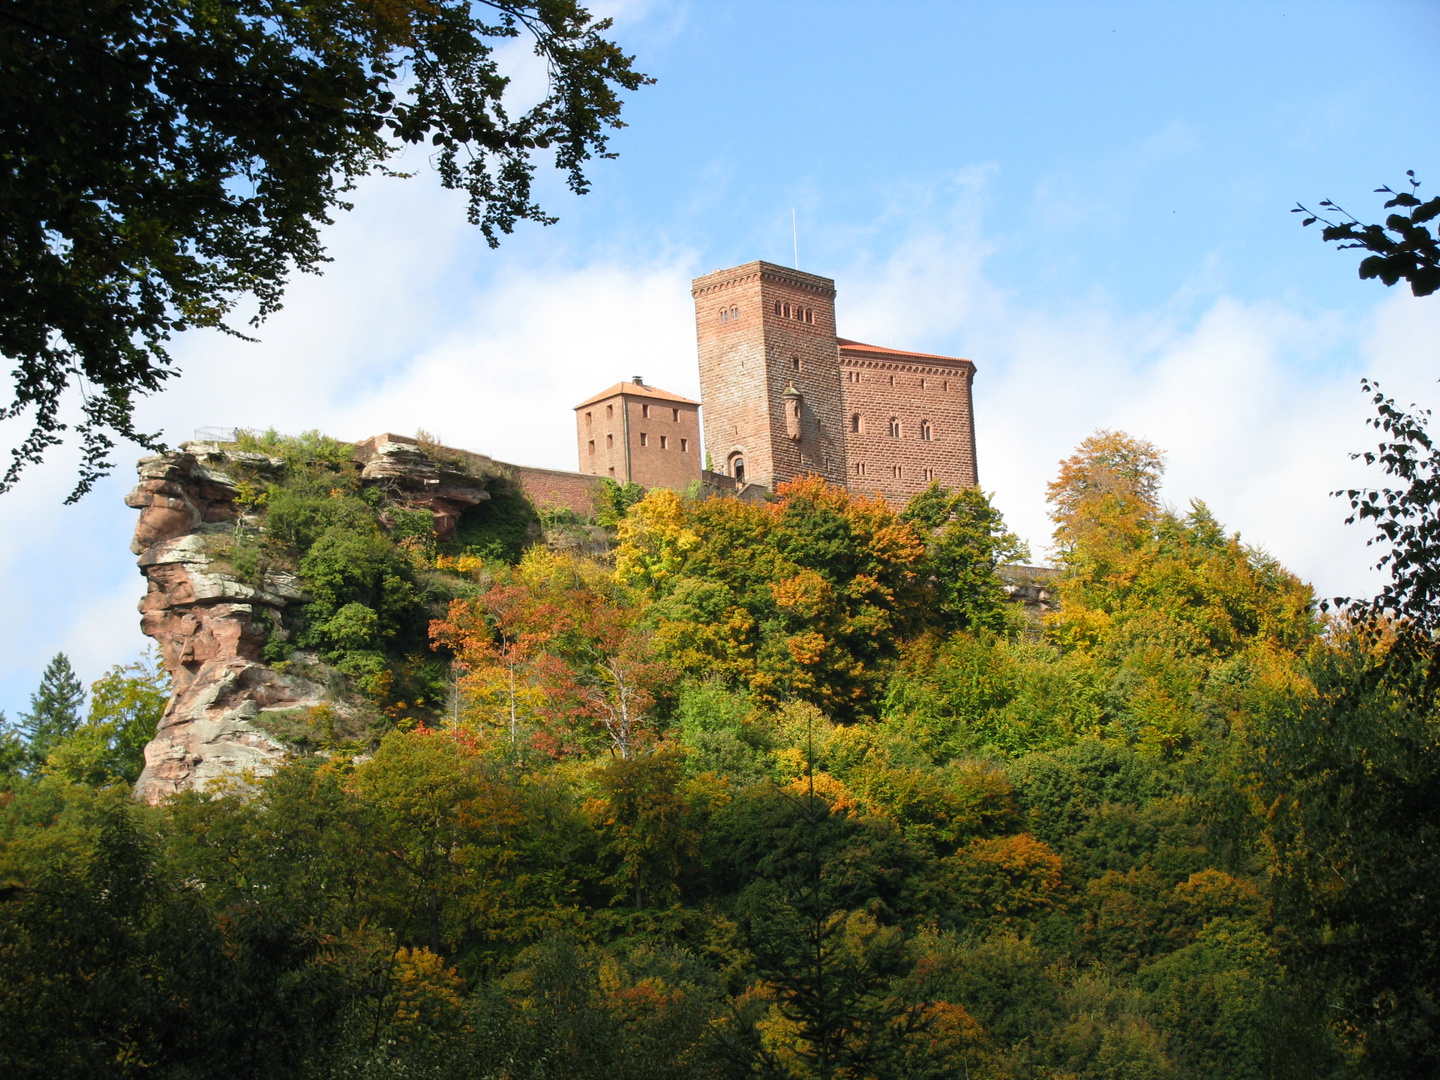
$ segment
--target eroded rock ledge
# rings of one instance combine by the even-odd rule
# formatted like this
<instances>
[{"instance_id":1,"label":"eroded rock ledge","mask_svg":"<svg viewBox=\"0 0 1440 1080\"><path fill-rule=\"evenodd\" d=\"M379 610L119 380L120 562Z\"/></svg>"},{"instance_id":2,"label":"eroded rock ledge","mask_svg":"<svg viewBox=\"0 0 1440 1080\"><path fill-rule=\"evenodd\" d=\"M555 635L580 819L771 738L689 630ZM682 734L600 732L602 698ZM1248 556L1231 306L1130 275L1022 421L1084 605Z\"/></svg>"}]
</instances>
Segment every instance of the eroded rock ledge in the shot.
<instances>
[{"instance_id":1,"label":"eroded rock ledge","mask_svg":"<svg viewBox=\"0 0 1440 1080\"><path fill-rule=\"evenodd\" d=\"M287 607L306 602L300 581L291 573L269 571L258 585L244 581L226 557L232 538L263 523L240 512L241 476L276 475L285 467L280 459L240 451L218 443L189 442L172 452L143 458L138 464L139 484L126 498L126 504L141 511L131 546L148 589L140 605L142 631L158 643L175 692L145 753L146 765L134 789L137 798L154 804L180 791L203 788L217 778L269 775L289 756L289 747L265 729L267 716L282 717L336 701L341 689L330 670L298 653L280 670L263 662L266 642L284 634L281 616ZM432 510L440 537L452 533L461 510L489 498L483 478L435 464L409 439L383 435L356 446L362 483L380 485L389 504Z\"/></svg>"}]
</instances>

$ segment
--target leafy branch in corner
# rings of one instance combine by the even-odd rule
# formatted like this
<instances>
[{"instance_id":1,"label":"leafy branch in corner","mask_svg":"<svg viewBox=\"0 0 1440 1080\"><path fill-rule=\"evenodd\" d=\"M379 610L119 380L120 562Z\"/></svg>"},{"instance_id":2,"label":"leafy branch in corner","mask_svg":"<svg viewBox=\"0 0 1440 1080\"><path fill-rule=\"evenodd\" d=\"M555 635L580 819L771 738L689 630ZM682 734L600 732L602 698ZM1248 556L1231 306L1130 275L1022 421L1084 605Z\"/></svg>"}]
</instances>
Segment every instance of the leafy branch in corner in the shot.
<instances>
[{"instance_id":1,"label":"leafy branch in corner","mask_svg":"<svg viewBox=\"0 0 1440 1080\"><path fill-rule=\"evenodd\" d=\"M1359 263L1360 279L1379 278L1386 286L1392 286L1402 278L1409 282L1413 294L1418 297L1430 295L1440 288L1440 235L1430 223L1440 216L1440 196L1422 202L1417 195L1420 184L1412 170L1407 170L1411 191L1396 192L1387 185L1374 190L1392 196L1384 204L1385 209L1403 208L1406 212L1395 212L1387 216L1384 225L1363 223L1329 199L1320 201L1321 212L1312 211L1299 203L1291 212L1304 214L1303 226L1323 222L1322 239L1327 242L1337 242L1340 248L1357 248L1374 252ZM1331 220L1325 213L1348 220Z\"/></svg>"},{"instance_id":2,"label":"leafy branch in corner","mask_svg":"<svg viewBox=\"0 0 1440 1080\"><path fill-rule=\"evenodd\" d=\"M1368 543L1386 542L1390 548L1376 564L1376 569L1390 568L1391 579L1374 600L1358 603L1337 597L1336 605L1348 605L1359 614L1384 614L1410 622L1426 635L1440 629L1440 451L1427 431L1430 410L1401 411L1371 380L1362 380L1362 388L1372 396L1378 414L1367 422L1386 437L1375 450L1351 455L1369 465L1380 464L1386 474L1405 482L1401 488L1359 488L1331 493L1348 498L1352 512L1346 524L1368 519L1374 522L1378 534Z\"/></svg>"}]
</instances>

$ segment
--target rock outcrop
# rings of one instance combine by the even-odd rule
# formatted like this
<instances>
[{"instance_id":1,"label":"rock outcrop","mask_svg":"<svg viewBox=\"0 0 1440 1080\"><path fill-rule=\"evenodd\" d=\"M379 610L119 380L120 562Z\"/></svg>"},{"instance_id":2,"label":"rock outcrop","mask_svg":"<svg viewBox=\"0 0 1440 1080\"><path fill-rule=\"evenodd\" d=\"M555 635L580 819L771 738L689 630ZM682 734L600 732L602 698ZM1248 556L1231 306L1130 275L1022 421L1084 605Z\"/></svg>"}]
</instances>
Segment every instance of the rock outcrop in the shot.
<instances>
[{"instance_id":1,"label":"rock outcrop","mask_svg":"<svg viewBox=\"0 0 1440 1080\"><path fill-rule=\"evenodd\" d=\"M179 451L143 458L138 465L140 482L125 501L141 511L132 546L148 589L140 605L142 631L158 643L175 692L146 751L146 765L136 785L136 797L153 803L182 790L202 787L221 776L266 775L286 757L286 747L254 722L263 709L303 709L325 700L324 687L304 678L280 673L263 664L263 648L271 627L287 605L304 600L297 581L289 575L272 575L258 588L239 579L223 558L226 539L245 526L236 503L239 485L233 471L238 464L260 473L279 471L280 460L226 450L215 444L185 443Z\"/></svg>"},{"instance_id":2,"label":"rock outcrop","mask_svg":"<svg viewBox=\"0 0 1440 1080\"><path fill-rule=\"evenodd\" d=\"M281 616L288 607L306 602L301 582L291 573L268 571L259 584L236 570L233 559L238 539L263 527L261 519L246 516L240 503L242 470L256 481L283 471L282 460L240 451L217 443L188 442L175 451L144 458L138 464L140 482L125 501L140 512L132 545L148 587L140 606L142 631L158 643L175 692L145 753L146 764L135 790L137 798L154 804L180 791L203 788L215 779L268 775L284 761L291 749L268 730L266 721L296 716L324 703L335 704L339 689L330 670L298 653L286 664L271 666L263 659L266 642L284 638ZM489 498L483 479L433 462L409 439L383 435L356 447L362 483L381 486L388 504L432 510L441 540L452 534L462 509Z\"/></svg>"}]
</instances>

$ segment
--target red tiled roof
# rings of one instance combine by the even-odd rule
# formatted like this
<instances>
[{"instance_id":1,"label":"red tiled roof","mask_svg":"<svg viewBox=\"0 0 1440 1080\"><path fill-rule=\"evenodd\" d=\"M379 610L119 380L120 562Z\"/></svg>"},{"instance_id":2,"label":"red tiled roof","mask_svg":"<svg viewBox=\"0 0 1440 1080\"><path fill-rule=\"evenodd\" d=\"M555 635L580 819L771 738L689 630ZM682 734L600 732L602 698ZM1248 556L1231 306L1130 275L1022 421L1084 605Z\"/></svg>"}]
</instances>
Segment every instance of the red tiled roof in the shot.
<instances>
[{"instance_id":1,"label":"red tiled roof","mask_svg":"<svg viewBox=\"0 0 1440 1080\"><path fill-rule=\"evenodd\" d=\"M949 361L953 363L974 363L967 359L936 354L931 354L883 347L841 338L837 338L837 342L842 352L869 353Z\"/></svg>"},{"instance_id":2,"label":"red tiled roof","mask_svg":"<svg viewBox=\"0 0 1440 1080\"><path fill-rule=\"evenodd\" d=\"M573 408L579 409L611 397L622 394L694 405L700 405L697 401L644 384L639 384L632 382L621 382L583 401Z\"/></svg>"}]
</instances>

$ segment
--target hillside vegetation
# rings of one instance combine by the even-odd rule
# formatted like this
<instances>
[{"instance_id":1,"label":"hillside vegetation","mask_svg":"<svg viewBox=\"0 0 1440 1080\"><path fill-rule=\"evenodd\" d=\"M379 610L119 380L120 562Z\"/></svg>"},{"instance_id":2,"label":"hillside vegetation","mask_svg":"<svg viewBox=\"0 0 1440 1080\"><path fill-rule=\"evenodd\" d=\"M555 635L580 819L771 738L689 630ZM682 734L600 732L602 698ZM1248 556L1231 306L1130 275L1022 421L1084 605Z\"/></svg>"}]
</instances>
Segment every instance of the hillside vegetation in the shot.
<instances>
[{"instance_id":1,"label":"hillside vegetation","mask_svg":"<svg viewBox=\"0 0 1440 1080\"><path fill-rule=\"evenodd\" d=\"M1436 981L1437 763L1434 638L1413 609L1320 610L1308 586L1195 504L1177 511L1159 503L1160 453L1120 433L1098 432L1065 461L1048 493L1056 528L1058 610L1038 622L1008 600L996 566L1029 556L981 491L928 490L903 512L809 479L782 486L770 504L612 491L600 521L614 529L613 556L593 559L526 542L525 505L473 522L440 546L424 514L384 508L350 481L331 443L290 444L287 477L248 490L256 532L237 541L236 559L296 569L311 600L270 642L274 663L307 651L345 674L373 707L363 729L312 716L292 762L270 778L137 807L124 780L56 765L10 773L0 820L0 1069L10 1077L927 1078L1114 1080L1432 1075L1439 1066Z\"/></svg>"}]
</instances>

